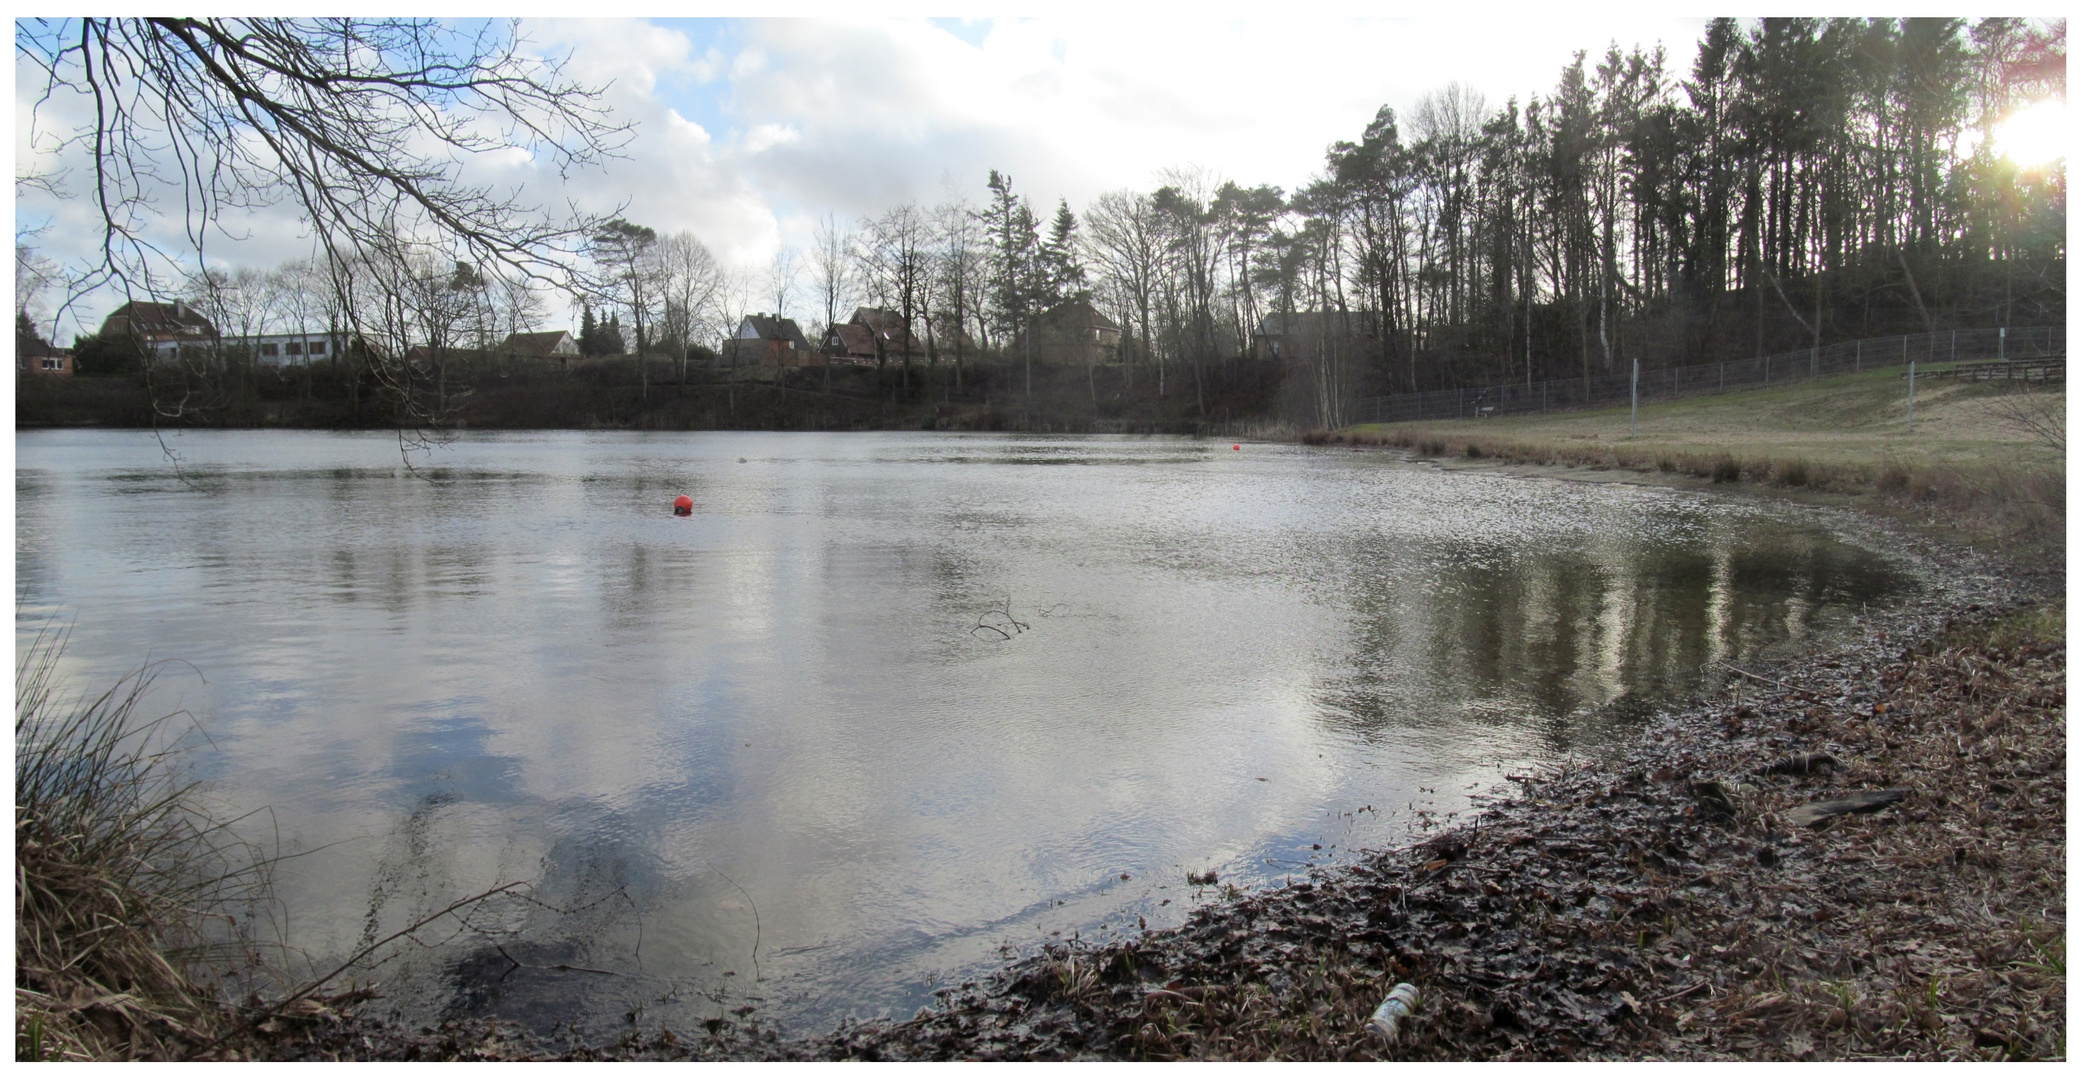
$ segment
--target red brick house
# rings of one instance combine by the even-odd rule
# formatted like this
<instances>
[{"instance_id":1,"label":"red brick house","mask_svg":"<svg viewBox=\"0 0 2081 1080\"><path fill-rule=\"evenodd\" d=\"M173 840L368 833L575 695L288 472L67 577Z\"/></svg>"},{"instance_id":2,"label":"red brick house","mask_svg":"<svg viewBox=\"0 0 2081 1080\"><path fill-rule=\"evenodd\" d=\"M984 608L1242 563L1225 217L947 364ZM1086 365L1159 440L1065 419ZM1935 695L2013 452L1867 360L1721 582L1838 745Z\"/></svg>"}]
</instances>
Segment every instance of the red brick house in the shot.
<instances>
[{"instance_id":1,"label":"red brick house","mask_svg":"<svg viewBox=\"0 0 2081 1080\"><path fill-rule=\"evenodd\" d=\"M39 341L36 345L23 349L17 359L18 369L21 373L42 376L70 377L75 374L72 352Z\"/></svg>"},{"instance_id":2,"label":"red brick house","mask_svg":"<svg viewBox=\"0 0 2081 1080\"><path fill-rule=\"evenodd\" d=\"M846 323L832 326L825 336L823 344L823 353L828 360L835 362L847 362L864 364L873 363L876 358L875 332L867 326L857 323Z\"/></svg>"},{"instance_id":3,"label":"red brick house","mask_svg":"<svg viewBox=\"0 0 2081 1080\"><path fill-rule=\"evenodd\" d=\"M719 357L719 362L728 366L747 366L760 364L776 366L797 366L809 363L815 355L795 320L758 313L745 317Z\"/></svg>"},{"instance_id":4,"label":"red brick house","mask_svg":"<svg viewBox=\"0 0 2081 1080\"><path fill-rule=\"evenodd\" d=\"M1072 300L1059 305L1041 314L1034 322L1033 341L1035 358L1046 362L1081 366L1112 362L1117 356L1121 330L1118 324L1084 300ZM1023 334L1013 348L1024 349Z\"/></svg>"}]
</instances>

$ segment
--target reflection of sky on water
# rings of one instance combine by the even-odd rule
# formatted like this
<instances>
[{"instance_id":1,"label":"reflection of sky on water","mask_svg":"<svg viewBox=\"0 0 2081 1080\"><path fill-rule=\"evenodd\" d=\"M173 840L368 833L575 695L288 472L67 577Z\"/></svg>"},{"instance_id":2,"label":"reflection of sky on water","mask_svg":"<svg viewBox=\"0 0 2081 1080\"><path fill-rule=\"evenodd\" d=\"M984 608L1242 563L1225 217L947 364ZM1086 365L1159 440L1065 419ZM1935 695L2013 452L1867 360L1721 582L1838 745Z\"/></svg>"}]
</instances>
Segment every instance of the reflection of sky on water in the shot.
<instances>
[{"instance_id":1,"label":"reflection of sky on water","mask_svg":"<svg viewBox=\"0 0 2081 1080\"><path fill-rule=\"evenodd\" d=\"M771 1010L803 1020L851 1009L913 1009L936 975L988 959L998 944L1182 911L1187 868L1264 881L1332 850L1400 838L1409 805L1436 788L1441 810L1503 765L1579 746L1583 708L1683 690L1703 664L1746 657L1911 584L1906 574L1801 516L1664 491L1443 473L1367 455L1175 440L898 435L478 435L440 453L423 479L402 474L388 436L221 432L180 436L185 484L139 433L41 432L17 438L17 641L54 610L77 620L68 668L91 681L153 655L187 659L209 680L167 680L216 742L196 763L230 805L272 807L291 849L338 846L291 865L283 884L300 944L324 954L499 879L530 878L582 917L527 916L534 945L645 978L535 988L602 1024L682 981L749 967L752 929ZM976 627L1005 600L1023 628L1007 639ZM697 500L690 520L664 512L681 491Z\"/></svg>"}]
</instances>

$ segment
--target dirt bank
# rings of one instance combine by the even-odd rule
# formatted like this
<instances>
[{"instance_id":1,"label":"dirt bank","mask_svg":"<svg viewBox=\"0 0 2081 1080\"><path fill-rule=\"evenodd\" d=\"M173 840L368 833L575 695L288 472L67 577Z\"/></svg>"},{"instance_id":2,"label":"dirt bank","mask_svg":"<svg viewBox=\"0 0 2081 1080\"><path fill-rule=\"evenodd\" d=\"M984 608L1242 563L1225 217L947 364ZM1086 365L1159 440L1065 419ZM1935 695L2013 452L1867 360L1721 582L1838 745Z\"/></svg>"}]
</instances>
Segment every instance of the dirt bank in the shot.
<instances>
[{"instance_id":1,"label":"dirt bank","mask_svg":"<svg viewBox=\"0 0 2081 1080\"><path fill-rule=\"evenodd\" d=\"M829 1034L789 1040L759 1026L755 1010L722 1006L702 1031L633 1031L616 1045L584 1047L535 1044L496 1024L461 1024L411 1033L331 1017L300 1023L251 1053L275 1057L657 1059L1894 1059L2058 1058L2064 1056L2065 785L2063 584L1865 623L1856 641L1766 670L1733 673L1723 691L1661 714L1638 738L1594 761L1558 766L1487 797L1473 823L1271 891L1228 891L1179 928L1107 943L1057 945L944 995L942 1006L909 1020L851 1024ZM1424 1002L1400 1042L1388 1044L1364 1032L1366 1016L1397 982L1418 986ZM1871 792L1896 793L1879 809L1802 823L1811 803Z\"/></svg>"}]
</instances>

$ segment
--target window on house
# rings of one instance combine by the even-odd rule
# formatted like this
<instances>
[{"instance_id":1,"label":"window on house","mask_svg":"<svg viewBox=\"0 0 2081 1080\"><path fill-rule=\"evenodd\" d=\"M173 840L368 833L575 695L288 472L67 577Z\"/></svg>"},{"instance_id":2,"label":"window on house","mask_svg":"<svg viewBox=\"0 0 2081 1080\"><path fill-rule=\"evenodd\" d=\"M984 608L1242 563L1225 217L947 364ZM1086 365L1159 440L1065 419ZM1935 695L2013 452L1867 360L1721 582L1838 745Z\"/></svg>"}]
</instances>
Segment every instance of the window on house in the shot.
<instances>
[{"instance_id":1,"label":"window on house","mask_svg":"<svg viewBox=\"0 0 2081 1080\"><path fill-rule=\"evenodd\" d=\"M315 356L325 355L327 350L326 342L322 341L314 341L309 344L308 351L310 355Z\"/></svg>"},{"instance_id":2,"label":"window on house","mask_svg":"<svg viewBox=\"0 0 2081 1080\"><path fill-rule=\"evenodd\" d=\"M284 349L287 355L295 356L302 355L303 351L302 343L298 342L289 342L284 344Z\"/></svg>"},{"instance_id":3,"label":"window on house","mask_svg":"<svg viewBox=\"0 0 2081 1080\"><path fill-rule=\"evenodd\" d=\"M262 343L260 346L260 355L272 357L278 355L279 351L278 345L274 343Z\"/></svg>"},{"instance_id":4,"label":"window on house","mask_svg":"<svg viewBox=\"0 0 2081 1080\"><path fill-rule=\"evenodd\" d=\"M62 358L52 357L46 357L42 359L42 366L44 370L51 371L58 371L63 370L63 362Z\"/></svg>"}]
</instances>

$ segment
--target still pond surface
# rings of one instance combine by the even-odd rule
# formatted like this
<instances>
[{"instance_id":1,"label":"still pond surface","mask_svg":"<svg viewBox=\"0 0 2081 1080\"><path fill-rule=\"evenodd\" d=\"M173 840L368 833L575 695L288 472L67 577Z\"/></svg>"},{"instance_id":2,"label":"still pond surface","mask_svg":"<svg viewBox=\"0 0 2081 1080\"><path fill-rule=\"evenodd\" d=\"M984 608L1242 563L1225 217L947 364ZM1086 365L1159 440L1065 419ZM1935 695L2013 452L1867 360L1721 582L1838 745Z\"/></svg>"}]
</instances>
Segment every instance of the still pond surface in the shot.
<instances>
[{"instance_id":1,"label":"still pond surface","mask_svg":"<svg viewBox=\"0 0 2081 1080\"><path fill-rule=\"evenodd\" d=\"M18 654L49 619L73 626L66 670L93 686L148 658L179 658L156 687L163 706L188 708L211 738L191 759L227 808L269 808L289 853L278 882L293 944L332 957L490 884L525 878L548 907L512 906L492 915L521 971L468 936L386 971L395 1004L412 1014L495 1012L610 1036L629 1020L684 1029L743 1000L793 1026L918 1008L936 985L1048 938L1175 923L1195 900L1184 874L1211 869L1245 885L1279 880L1359 847L1398 842L1522 763L1578 752L1699 679L1700 668L1783 648L1923 584L1909 564L1864 546L1845 518L1652 489L1456 473L1383 455L1175 439L904 434L473 434L404 470L390 435L242 432L171 436L177 469L148 432L22 432L16 468Z\"/></svg>"}]
</instances>

